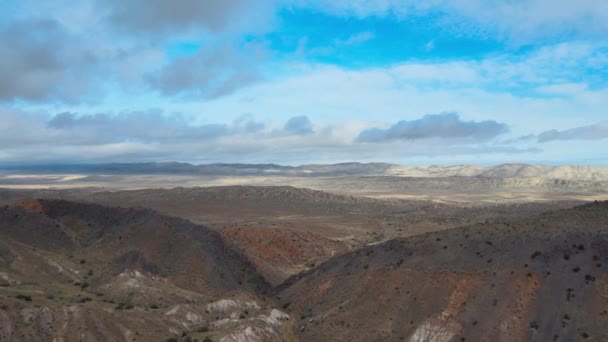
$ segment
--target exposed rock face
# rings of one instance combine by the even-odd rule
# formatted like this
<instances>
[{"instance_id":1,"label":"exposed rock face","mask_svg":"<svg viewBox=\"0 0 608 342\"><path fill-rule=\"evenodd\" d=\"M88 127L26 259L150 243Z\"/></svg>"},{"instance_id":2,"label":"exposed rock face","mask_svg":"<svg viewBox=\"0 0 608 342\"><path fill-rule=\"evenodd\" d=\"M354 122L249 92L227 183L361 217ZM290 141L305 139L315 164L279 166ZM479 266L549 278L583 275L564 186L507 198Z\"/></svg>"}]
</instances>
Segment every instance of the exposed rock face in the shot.
<instances>
[{"instance_id":1,"label":"exposed rock face","mask_svg":"<svg viewBox=\"0 0 608 342\"><path fill-rule=\"evenodd\" d=\"M28 305L14 300L2 298L3 305L7 307L0 310L0 341L63 341L67 342L83 340L90 341L143 341L162 340L172 336L183 336L184 331L190 336L201 340L206 336L214 336L214 340L225 341L282 341L284 324L290 319L288 315L274 308L262 307L256 303L254 306L232 299L238 304L227 311L208 311L205 305L193 303L176 305L165 312L161 309L145 310L139 308L119 310L92 301L83 304L49 305Z\"/></svg>"}]
</instances>

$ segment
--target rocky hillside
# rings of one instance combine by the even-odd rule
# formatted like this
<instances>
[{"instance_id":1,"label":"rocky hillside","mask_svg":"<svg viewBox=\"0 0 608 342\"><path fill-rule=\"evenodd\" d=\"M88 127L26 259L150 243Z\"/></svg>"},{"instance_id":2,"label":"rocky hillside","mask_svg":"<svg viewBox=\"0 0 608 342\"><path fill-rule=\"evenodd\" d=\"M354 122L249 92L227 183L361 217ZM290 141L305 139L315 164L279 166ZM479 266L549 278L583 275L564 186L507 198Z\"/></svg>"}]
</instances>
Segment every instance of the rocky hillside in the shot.
<instances>
[{"instance_id":1,"label":"rocky hillside","mask_svg":"<svg viewBox=\"0 0 608 342\"><path fill-rule=\"evenodd\" d=\"M608 308L608 202L600 202L545 214L511 223L497 224L482 224L403 239L396 239L333 258L315 269L290 279L278 291L278 296L298 317L295 327L301 340L378 341L400 340L419 341L559 341L602 340L607 338Z\"/></svg>"},{"instance_id":2,"label":"rocky hillside","mask_svg":"<svg viewBox=\"0 0 608 342\"><path fill-rule=\"evenodd\" d=\"M163 340L173 336L212 337L228 341L237 341L247 336L261 340L279 339L283 334L282 326L289 316L273 307L264 297L270 287L245 254L217 232L185 220L164 216L148 209L119 208L57 200L23 200L16 206L0 207L0 341L71 341L75 340L100 341L116 340L133 341Z\"/></svg>"},{"instance_id":3,"label":"rocky hillside","mask_svg":"<svg viewBox=\"0 0 608 342\"><path fill-rule=\"evenodd\" d=\"M388 201L329 194L317 191L287 187L228 187L220 188L128 191L120 192L52 192L56 195L83 196L102 204L158 206L170 211L189 206L188 213L209 210L232 218L254 212L247 225L218 225L213 229L187 220L163 215L151 209L109 206L54 199L28 199L0 208L0 341L157 341L172 338L184 341L209 337L214 341L522 341L554 341L603 340L608 319L608 202L596 202L568 209L555 204L461 208L424 202ZM353 248L347 236L332 238L298 227L283 218L318 219L342 226L339 232L353 234L351 222L372 227L368 233L379 235ZM269 211L281 217L269 226L262 221ZM383 226L373 226L372 214L385 221ZM429 233L431 223L441 230ZM280 283L286 276L305 270ZM355 212L363 215L339 216Z\"/></svg>"}]
</instances>

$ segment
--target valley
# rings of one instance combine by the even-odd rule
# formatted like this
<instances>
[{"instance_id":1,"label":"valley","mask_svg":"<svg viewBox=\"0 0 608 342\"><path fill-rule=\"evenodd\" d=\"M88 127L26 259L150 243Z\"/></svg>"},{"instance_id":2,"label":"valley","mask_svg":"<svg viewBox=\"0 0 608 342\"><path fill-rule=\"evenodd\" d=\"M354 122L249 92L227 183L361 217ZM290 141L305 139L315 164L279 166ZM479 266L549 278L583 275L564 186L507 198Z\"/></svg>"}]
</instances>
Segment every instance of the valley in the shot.
<instances>
[{"instance_id":1,"label":"valley","mask_svg":"<svg viewBox=\"0 0 608 342\"><path fill-rule=\"evenodd\" d=\"M410 181L408 177L343 175L334 187L349 186L353 191L329 191L283 185L234 185L195 187L114 188L90 187L9 187L0 189L0 341L165 341L546 341L601 340L607 337L608 299L608 202L583 200L579 194L562 189L580 181L548 182L552 187L531 189L543 198L517 198L515 185L526 178L427 177ZM497 188L513 198L488 201ZM594 196L606 199L599 180ZM425 197L409 190L423 184ZM308 182L327 182L323 177L309 177ZM457 191L468 196L460 198L450 193Z\"/></svg>"}]
</instances>

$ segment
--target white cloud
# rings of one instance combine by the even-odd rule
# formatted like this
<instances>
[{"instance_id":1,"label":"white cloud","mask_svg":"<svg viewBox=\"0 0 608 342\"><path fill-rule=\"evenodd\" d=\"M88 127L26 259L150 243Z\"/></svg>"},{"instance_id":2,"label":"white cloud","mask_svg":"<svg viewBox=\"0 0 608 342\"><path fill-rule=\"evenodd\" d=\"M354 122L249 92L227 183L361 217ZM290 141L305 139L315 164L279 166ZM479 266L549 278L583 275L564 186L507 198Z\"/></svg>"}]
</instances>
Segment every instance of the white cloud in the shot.
<instances>
[{"instance_id":1,"label":"white cloud","mask_svg":"<svg viewBox=\"0 0 608 342\"><path fill-rule=\"evenodd\" d=\"M224 161L298 163L315 162L322 157L337 160L378 160L384 158L405 158L426 156L486 154L499 152L512 153L530 152L529 149L491 144L478 145L470 141L453 141L447 144L437 135L430 136L423 142L379 141L375 144L362 144L354 140L362 131L378 125L368 122L353 121L326 123L313 122L305 116L296 116L282 122L260 122L249 116L243 116L231 122L196 125L182 116L163 114L157 111L110 114L85 114L63 113L52 116L42 113L30 113L1 110L0 115L0 151L0 163L87 162L164 161L174 160L195 162L202 161ZM468 123L462 123L456 128L463 130Z\"/></svg>"},{"instance_id":2,"label":"white cloud","mask_svg":"<svg viewBox=\"0 0 608 342\"><path fill-rule=\"evenodd\" d=\"M412 141L416 140L437 138L453 140L452 144L460 141L477 142L486 141L508 132L508 127L504 124L492 120L480 121L462 121L457 113L442 113L440 114L430 114L415 120L402 120L396 123L387 129L373 128L366 129L359 134L356 141L367 143L376 143L389 141L402 140Z\"/></svg>"},{"instance_id":3,"label":"white cloud","mask_svg":"<svg viewBox=\"0 0 608 342\"><path fill-rule=\"evenodd\" d=\"M185 104L178 106L184 112L200 111L236 115L243 112L253 112L257 116L271 119L285 115L307 115L314 121L320 121L327 117L340 121L355 120L383 120L387 122L415 119L425 114L451 111L460 112L464 120L495 120L509 124L516 136L541 132L547 129L546 122L551 122L551 128L562 129L583 125L590 120L600 121L605 115L605 109L608 105L608 85L590 87L585 81L590 62L603 54L602 49L590 44L571 44L561 44L541 49L516 58L500 55L480 60L468 60L440 62L407 62L387 67L353 70L327 65L292 64L281 69L281 76L262 84L257 84L227 98L211 101L203 105ZM576 83L580 91L574 94L556 94L549 96L540 90L555 92L566 83ZM251 100L246 102L240 101L243 97Z\"/></svg>"},{"instance_id":4,"label":"white cloud","mask_svg":"<svg viewBox=\"0 0 608 342\"><path fill-rule=\"evenodd\" d=\"M572 128L560 131L555 129L546 131L538 135L538 142L546 142L560 140L599 140L608 138L608 121L603 121L595 124Z\"/></svg>"}]
</instances>

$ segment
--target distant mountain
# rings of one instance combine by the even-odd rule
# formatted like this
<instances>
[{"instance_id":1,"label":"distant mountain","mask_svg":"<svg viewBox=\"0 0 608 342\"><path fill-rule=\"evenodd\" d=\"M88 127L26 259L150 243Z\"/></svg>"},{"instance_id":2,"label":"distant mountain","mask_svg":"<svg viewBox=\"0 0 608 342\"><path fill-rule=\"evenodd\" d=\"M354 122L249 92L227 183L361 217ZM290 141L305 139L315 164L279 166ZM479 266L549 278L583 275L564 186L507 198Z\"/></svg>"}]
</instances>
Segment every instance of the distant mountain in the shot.
<instances>
[{"instance_id":1,"label":"distant mountain","mask_svg":"<svg viewBox=\"0 0 608 342\"><path fill-rule=\"evenodd\" d=\"M12 172L55 173L115 174L183 174L217 176L268 176L272 175L289 176L331 176L354 175L376 175L385 173L392 165L383 163L345 163L329 165L304 165L295 167L272 164L225 164L221 163L198 165L185 163L168 162L164 163L125 163L103 164L71 165L47 165L25 166L10 166L0 167L0 170Z\"/></svg>"},{"instance_id":2,"label":"distant mountain","mask_svg":"<svg viewBox=\"0 0 608 342\"><path fill-rule=\"evenodd\" d=\"M384 163L363 163L315 164L296 166L285 166L274 164L228 164L222 163L195 165L186 163L170 162L163 163L129 163L70 165L6 166L0 169L10 173L85 174L103 174L112 175L165 174L215 176L271 176L294 177L328 177L351 176L389 176L426 178L439 177L513 178L536 178L546 180L567 180L608 181L608 167L576 165L551 166L547 165L513 164L504 164L486 167L471 165L441 166L406 166Z\"/></svg>"},{"instance_id":3,"label":"distant mountain","mask_svg":"<svg viewBox=\"0 0 608 342\"><path fill-rule=\"evenodd\" d=\"M451 166L430 166L422 167L392 166L386 172L387 175L407 177L467 177L490 178L537 178L547 180L575 180L598 181L608 181L608 167L567 165L559 166L519 164L503 164L498 166L483 167L467 165Z\"/></svg>"}]
</instances>

